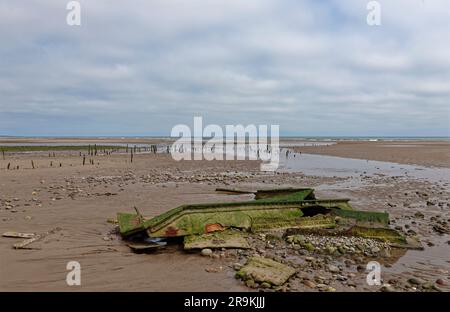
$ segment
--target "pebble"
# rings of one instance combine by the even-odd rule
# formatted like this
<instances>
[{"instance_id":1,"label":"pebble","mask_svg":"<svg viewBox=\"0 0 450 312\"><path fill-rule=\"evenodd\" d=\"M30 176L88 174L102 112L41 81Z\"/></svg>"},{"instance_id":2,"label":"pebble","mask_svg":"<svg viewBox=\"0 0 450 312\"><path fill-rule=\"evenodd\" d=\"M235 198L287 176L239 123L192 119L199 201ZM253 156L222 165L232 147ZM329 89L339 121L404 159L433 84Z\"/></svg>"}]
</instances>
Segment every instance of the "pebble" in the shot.
<instances>
[{"instance_id":1,"label":"pebble","mask_svg":"<svg viewBox=\"0 0 450 312\"><path fill-rule=\"evenodd\" d=\"M381 292L395 292L395 290L393 286L389 285L383 285L380 289Z\"/></svg>"},{"instance_id":2,"label":"pebble","mask_svg":"<svg viewBox=\"0 0 450 312\"><path fill-rule=\"evenodd\" d=\"M254 280L250 279L246 281L245 282L246 286L252 288L256 288L258 285Z\"/></svg>"},{"instance_id":3,"label":"pebble","mask_svg":"<svg viewBox=\"0 0 450 312\"><path fill-rule=\"evenodd\" d=\"M376 254L380 252L380 248L379 248L375 246L375 248L374 246L371 250L372 253Z\"/></svg>"},{"instance_id":4,"label":"pebble","mask_svg":"<svg viewBox=\"0 0 450 312\"><path fill-rule=\"evenodd\" d=\"M447 284L447 282L442 279L437 279L436 282L436 284L443 286L446 286Z\"/></svg>"},{"instance_id":5,"label":"pebble","mask_svg":"<svg viewBox=\"0 0 450 312\"><path fill-rule=\"evenodd\" d=\"M303 280L302 283L306 286L310 288L316 288L316 284L313 282L309 280Z\"/></svg>"},{"instance_id":6,"label":"pebble","mask_svg":"<svg viewBox=\"0 0 450 312\"><path fill-rule=\"evenodd\" d=\"M212 256L213 252L211 249L207 248L201 250L201 255L204 256Z\"/></svg>"},{"instance_id":7,"label":"pebble","mask_svg":"<svg viewBox=\"0 0 450 312\"><path fill-rule=\"evenodd\" d=\"M340 271L340 270L337 266L333 265L329 265L328 268L328 270L332 273L339 273Z\"/></svg>"},{"instance_id":8,"label":"pebble","mask_svg":"<svg viewBox=\"0 0 450 312\"><path fill-rule=\"evenodd\" d=\"M424 283L424 281L418 278L410 278L409 280L408 278L408 283L412 284L413 285L420 285Z\"/></svg>"}]
</instances>

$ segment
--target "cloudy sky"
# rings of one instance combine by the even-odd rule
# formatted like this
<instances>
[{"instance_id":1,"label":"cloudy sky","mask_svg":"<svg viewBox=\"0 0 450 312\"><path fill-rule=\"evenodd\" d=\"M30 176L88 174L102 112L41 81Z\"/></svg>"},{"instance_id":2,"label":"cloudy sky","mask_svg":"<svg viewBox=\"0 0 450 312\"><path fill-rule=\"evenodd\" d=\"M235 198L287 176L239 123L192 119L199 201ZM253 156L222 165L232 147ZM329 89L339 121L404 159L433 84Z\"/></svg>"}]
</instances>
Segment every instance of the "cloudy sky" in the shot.
<instances>
[{"instance_id":1,"label":"cloudy sky","mask_svg":"<svg viewBox=\"0 0 450 312\"><path fill-rule=\"evenodd\" d=\"M180 123L192 124L194 116L203 116L205 123L226 124L278 124L282 135L337 135L448 136L450 119L450 5L448 0L381 0L381 26L367 26L367 0L325 1L269 0L81 0L81 26L67 26L66 0L0 0L0 135L169 135L172 127Z\"/></svg>"}]
</instances>

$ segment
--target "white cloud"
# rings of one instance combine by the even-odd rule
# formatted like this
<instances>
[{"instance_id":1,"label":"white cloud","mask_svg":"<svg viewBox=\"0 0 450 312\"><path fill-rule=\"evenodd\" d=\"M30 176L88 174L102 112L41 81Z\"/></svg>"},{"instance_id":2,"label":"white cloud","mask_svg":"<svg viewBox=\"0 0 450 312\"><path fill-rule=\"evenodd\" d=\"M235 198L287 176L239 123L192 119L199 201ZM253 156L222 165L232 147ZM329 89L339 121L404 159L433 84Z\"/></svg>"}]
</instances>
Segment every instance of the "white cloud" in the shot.
<instances>
[{"instance_id":1,"label":"white cloud","mask_svg":"<svg viewBox=\"0 0 450 312\"><path fill-rule=\"evenodd\" d=\"M170 0L82 1L82 27L68 27L65 22L65 1L31 0L24 2L13 1L0 3L0 65L0 134L20 135L41 134L63 135L92 134L168 134L175 123L189 123L194 115L204 115L209 123L230 124L263 122L281 125L282 134L364 135L368 134L417 135L448 135L450 110L450 10L446 0L408 0L382 1L382 26L372 28L366 24L366 0L336 1L253 0L193 1Z\"/></svg>"}]
</instances>

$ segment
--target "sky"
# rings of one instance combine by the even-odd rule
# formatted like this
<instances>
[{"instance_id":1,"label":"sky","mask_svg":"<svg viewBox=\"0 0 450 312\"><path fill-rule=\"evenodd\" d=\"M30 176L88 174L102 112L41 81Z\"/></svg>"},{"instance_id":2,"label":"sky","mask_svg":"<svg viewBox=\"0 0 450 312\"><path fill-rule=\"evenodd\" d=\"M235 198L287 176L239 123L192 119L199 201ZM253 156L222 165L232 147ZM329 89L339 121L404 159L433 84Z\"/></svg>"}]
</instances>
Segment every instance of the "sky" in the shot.
<instances>
[{"instance_id":1,"label":"sky","mask_svg":"<svg viewBox=\"0 0 450 312\"><path fill-rule=\"evenodd\" d=\"M369 26L366 19L369 13L366 0L326 1L308 0L81 0L81 26L69 26L66 21L68 12L65 0L0 0L0 135L27 136L167 136L176 124L193 125L193 116L202 116L204 124L231 125L279 125L281 135L304 136L450 136L450 3L446 0L380 0L381 26Z\"/></svg>"}]
</instances>

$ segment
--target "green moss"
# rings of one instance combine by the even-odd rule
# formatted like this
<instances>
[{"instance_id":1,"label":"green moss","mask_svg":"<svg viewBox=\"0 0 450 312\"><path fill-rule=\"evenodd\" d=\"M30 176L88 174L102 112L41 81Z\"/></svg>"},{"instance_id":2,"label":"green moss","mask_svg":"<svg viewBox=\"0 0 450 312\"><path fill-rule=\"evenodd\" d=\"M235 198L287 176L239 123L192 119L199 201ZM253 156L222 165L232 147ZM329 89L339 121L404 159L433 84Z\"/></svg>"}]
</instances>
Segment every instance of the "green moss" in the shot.
<instances>
[{"instance_id":1,"label":"green moss","mask_svg":"<svg viewBox=\"0 0 450 312\"><path fill-rule=\"evenodd\" d=\"M130 235L137 232L145 230L141 219L138 215L134 214L124 213L118 213L117 215L117 219L119 227L119 230L122 235Z\"/></svg>"},{"instance_id":2,"label":"green moss","mask_svg":"<svg viewBox=\"0 0 450 312\"><path fill-rule=\"evenodd\" d=\"M370 228L355 226L350 229L350 234L356 236L381 240L386 242L390 242L400 244L406 244L407 242L405 237L404 237L396 231L391 229L383 228Z\"/></svg>"},{"instance_id":3,"label":"green moss","mask_svg":"<svg viewBox=\"0 0 450 312\"><path fill-rule=\"evenodd\" d=\"M387 226L389 222L389 217L388 213L380 212L375 212L359 211L351 210L333 209L333 213L338 216L344 218L349 218L354 219L359 222L372 223L378 224L382 226Z\"/></svg>"}]
</instances>

